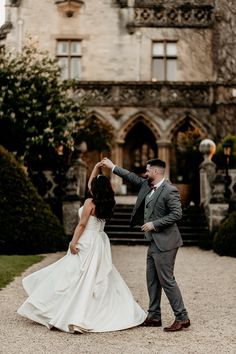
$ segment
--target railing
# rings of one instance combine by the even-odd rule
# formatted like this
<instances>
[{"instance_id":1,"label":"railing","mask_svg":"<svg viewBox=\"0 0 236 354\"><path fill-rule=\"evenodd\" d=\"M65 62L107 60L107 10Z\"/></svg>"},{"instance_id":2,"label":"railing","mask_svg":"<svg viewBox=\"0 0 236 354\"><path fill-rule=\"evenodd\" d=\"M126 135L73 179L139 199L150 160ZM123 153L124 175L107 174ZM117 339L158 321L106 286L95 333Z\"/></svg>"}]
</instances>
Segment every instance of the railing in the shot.
<instances>
[{"instance_id":1,"label":"railing","mask_svg":"<svg viewBox=\"0 0 236 354\"><path fill-rule=\"evenodd\" d=\"M127 27L133 26L134 27L193 27L197 28L201 27L204 28L212 26L215 17L214 14L214 3L210 0L204 2L204 3L197 1L187 2L183 1L176 4L176 1L166 0L159 1L157 0L135 0L133 6L134 11L130 19L131 22L127 23ZM117 0L121 8L128 7L128 1L124 0Z\"/></svg>"},{"instance_id":2,"label":"railing","mask_svg":"<svg viewBox=\"0 0 236 354\"><path fill-rule=\"evenodd\" d=\"M143 4L141 8L135 8L134 19L134 26L139 27L158 27L162 26L175 27L208 27L212 25L214 19L212 6L179 6L171 7L157 6L153 8L146 7L145 8Z\"/></svg>"},{"instance_id":3,"label":"railing","mask_svg":"<svg viewBox=\"0 0 236 354\"><path fill-rule=\"evenodd\" d=\"M215 84L203 83L173 83L133 82L92 82L78 81L75 87L75 95L79 97L86 97L90 106L138 106L145 107L149 106L156 107L166 106L181 107L210 107L215 100L214 98L217 94Z\"/></svg>"}]
</instances>

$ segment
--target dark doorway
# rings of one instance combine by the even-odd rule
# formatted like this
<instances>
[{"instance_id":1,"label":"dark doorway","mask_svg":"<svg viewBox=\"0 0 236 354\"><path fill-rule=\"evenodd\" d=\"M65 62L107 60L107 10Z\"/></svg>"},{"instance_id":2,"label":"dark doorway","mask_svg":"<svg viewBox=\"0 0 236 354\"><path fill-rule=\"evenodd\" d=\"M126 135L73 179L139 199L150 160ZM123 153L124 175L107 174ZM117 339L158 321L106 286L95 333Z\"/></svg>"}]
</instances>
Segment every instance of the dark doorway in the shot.
<instances>
[{"instance_id":1,"label":"dark doorway","mask_svg":"<svg viewBox=\"0 0 236 354\"><path fill-rule=\"evenodd\" d=\"M190 120L187 117L186 119L176 132L173 141L171 152L170 175L170 179L172 183L176 184L177 188L179 188L182 194L182 201L185 207L192 201L196 205L198 205L200 201L200 185L199 166L202 161L202 155L199 151L199 144L201 140L201 134L200 130L192 125Z\"/></svg>"},{"instance_id":2,"label":"dark doorway","mask_svg":"<svg viewBox=\"0 0 236 354\"><path fill-rule=\"evenodd\" d=\"M157 157L157 148L156 139L151 130L142 122L137 122L129 132L126 137L124 147L124 168L125 168L143 177L146 169L146 164L147 160ZM124 181L127 186L127 190L128 194L136 194L138 189L134 186Z\"/></svg>"}]
</instances>

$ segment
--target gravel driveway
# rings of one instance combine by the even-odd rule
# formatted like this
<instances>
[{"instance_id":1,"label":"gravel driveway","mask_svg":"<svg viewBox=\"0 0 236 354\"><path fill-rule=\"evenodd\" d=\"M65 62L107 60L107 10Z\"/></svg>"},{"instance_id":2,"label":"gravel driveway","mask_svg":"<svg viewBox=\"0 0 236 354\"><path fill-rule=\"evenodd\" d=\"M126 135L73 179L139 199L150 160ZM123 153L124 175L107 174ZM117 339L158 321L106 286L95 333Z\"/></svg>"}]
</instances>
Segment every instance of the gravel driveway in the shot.
<instances>
[{"instance_id":1,"label":"gravel driveway","mask_svg":"<svg viewBox=\"0 0 236 354\"><path fill-rule=\"evenodd\" d=\"M90 354L153 354L159 353L163 354L196 353L208 354L229 353L236 354L236 258L220 257L211 251L204 251L194 247L182 247L177 256L175 275L181 290L192 324L190 328L180 332L170 333L164 332L162 328L147 328L139 327L117 332L102 333L72 334L65 333L55 330L50 331L45 327L18 316L16 310L27 296L21 286L22 276L17 278L0 292L1 309L0 326L0 353L8 354L17 353L24 353L37 354L41 353ZM146 246L117 246L112 246L113 262L126 281L140 305L146 310L148 303L145 278L145 270ZM24 276L60 258L64 253L49 254L43 261L30 267L23 275ZM164 294L163 296L162 307L163 326L170 325L173 320L172 311Z\"/></svg>"}]
</instances>

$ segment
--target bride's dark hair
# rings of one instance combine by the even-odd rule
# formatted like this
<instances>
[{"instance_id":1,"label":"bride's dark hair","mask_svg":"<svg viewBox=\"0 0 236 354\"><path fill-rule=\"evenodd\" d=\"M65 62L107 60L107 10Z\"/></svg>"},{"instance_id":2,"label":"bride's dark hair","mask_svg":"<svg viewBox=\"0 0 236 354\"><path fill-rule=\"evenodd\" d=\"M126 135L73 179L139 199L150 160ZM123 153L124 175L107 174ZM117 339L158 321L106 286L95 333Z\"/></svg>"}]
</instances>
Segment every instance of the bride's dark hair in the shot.
<instances>
[{"instance_id":1,"label":"bride's dark hair","mask_svg":"<svg viewBox=\"0 0 236 354\"><path fill-rule=\"evenodd\" d=\"M110 181L106 176L102 175L97 175L99 176L94 177L91 183L91 189L93 201L95 205L95 213L97 218L102 219L109 220L111 217L113 213L113 209L115 205L114 191L113 190Z\"/></svg>"}]
</instances>

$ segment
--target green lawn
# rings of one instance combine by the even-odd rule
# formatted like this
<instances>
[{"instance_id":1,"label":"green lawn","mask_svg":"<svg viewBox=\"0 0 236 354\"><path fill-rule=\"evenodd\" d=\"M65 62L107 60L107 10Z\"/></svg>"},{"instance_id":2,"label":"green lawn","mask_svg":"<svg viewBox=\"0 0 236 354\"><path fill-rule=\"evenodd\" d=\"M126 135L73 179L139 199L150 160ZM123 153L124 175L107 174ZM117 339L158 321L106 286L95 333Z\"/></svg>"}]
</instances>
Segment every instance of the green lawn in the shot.
<instances>
[{"instance_id":1,"label":"green lawn","mask_svg":"<svg viewBox=\"0 0 236 354\"><path fill-rule=\"evenodd\" d=\"M33 264L38 262L40 261L44 258L43 256L33 255L26 255L28 256L20 255L0 255L0 290L13 280L16 276L20 275L23 271Z\"/></svg>"}]
</instances>

